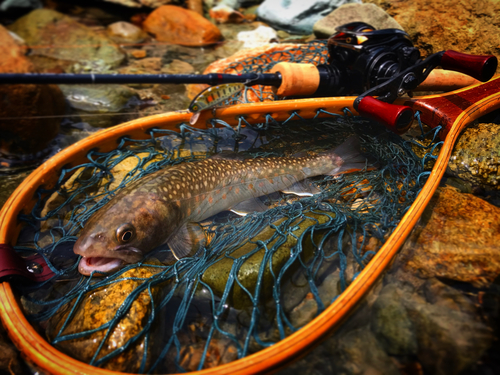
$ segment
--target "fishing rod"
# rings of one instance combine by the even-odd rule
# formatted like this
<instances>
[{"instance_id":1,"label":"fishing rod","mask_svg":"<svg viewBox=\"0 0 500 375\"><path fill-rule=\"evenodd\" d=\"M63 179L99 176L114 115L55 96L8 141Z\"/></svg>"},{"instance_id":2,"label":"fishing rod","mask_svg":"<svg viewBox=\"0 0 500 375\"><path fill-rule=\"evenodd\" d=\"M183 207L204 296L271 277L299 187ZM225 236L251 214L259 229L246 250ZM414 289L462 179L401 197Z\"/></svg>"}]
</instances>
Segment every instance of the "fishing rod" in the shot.
<instances>
[{"instance_id":1,"label":"fishing rod","mask_svg":"<svg viewBox=\"0 0 500 375\"><path fill-rule=\"evenodd\" d=\"M261 85L272 86L276 94L281 97L321 97L358 95L354 103L354 108L360 115L379 121L395 133L402 134L410 127L413 120L413 110L409 106L391 105L398 97L408 94L411 98L413 90L426 79L431 71L439 65L444 69L460 72L484 82L492 78L496 70L498 62L496 57L491 55L482 56L465 54L449 50L433 54L422 60L418 49L414 47L407 33L398 29L389 29L377 30L368 24L361 22L354 22L339 27L328 41L329 63L320 65L280 62L274 66L270 73L224 74L214 73L202 75L163 74L147 75L101 74L52 74L48 73L14 74L0 74L0 83L21 84L52 83L56 84L109 83L167 83L171 84L202 83L212 86L226 85L223 89L210 88L200 94L194 99L189 108L195 114L191 121L196 121L200 112L218 105L238 91L228 88L227 84L240 84L240 88L246 86Z\"/></svg>"}]
</instances>

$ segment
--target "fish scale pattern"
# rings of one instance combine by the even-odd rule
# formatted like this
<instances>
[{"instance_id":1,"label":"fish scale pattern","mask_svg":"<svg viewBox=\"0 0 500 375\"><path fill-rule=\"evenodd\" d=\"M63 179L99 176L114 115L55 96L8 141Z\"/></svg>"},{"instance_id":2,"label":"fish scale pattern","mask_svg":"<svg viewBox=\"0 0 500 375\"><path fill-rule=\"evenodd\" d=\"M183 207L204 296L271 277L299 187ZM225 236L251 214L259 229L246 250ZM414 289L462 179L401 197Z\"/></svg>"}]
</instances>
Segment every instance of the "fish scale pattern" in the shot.
<instances>
[{"instance_id":1,"label":"fish scale pattern","mask_svg":"<svg viewBox=\"0 0 500 375\"><path fill-rule=\"evenodd\" d=\"M414 200L425 180L425 159L431 156L437 140L427 145L429 152L422 160L410 148L411 139L405 140L373 123L346 113L312 120L297 120L293 114L283 123L270 118L264 124L243 126L245 120L241 117L240 126L234 127L214 118L212 129L200 130L181 123L179 132L152 128L149 140L122 139L115 150L105 153L90 151L86 163L61 171L59 182L53 191L38 190L38 203L30 214L20 217L26 224L15 250L23 255L35 253L43 255L55 273L52 279L38 285L19 288L22 303L31 322L44 330L50 342L61 350L92 365L125 372L160 373L202 369L245 357L290 335L320 313L343 292L368 263ZM201 223L209 242L196 256L174 261L167 246L160 247L137 264L131 264L111 275L81 276L77 270L79 258L72 253L72 247L84 222L118 192L132 182L162 168L204 159L226 150L237 151L246 158L290 156L298 152L317 153L333 148L352 135L359 137L362 150L377 167L335 177L317 177L312 182L322 191L310 197L301 198L279 193L265 198L268 210L241 217L224 212ZM117 167L128 160L135 161L124 173L117 173Z\"/></svg>"}]
</instances>

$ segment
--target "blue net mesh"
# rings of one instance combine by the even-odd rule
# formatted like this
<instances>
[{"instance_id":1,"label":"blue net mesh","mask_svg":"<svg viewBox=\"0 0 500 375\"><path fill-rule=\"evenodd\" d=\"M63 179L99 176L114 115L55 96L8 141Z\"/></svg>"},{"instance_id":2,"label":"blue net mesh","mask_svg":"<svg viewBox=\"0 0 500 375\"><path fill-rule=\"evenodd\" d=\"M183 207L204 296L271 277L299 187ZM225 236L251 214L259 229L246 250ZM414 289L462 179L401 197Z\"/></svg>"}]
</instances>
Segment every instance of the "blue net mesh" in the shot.
<instances>
[{"instance_id":1,"label":"blue net mesh","mask_svg":"<svg viewBox=\"0 0 500 375\"><path fill-rule=\"evenodd\" d=\"M320 313L338 297L363 269L384 242L415 198L425 180L425 161L433 156L438 129L433 131L425 145L412 139L405 140L376 124L347 113L343 116L331 114L325 118L302 119L294 112L287 121L278 122L269 116L264 123L253 125L240 118L238 126L233 127L219 119L212 120L212 129L201 130L179 123L179 132L152 128L148 140L121 139L115 150L105 153L94 151L88 153L87 162L61 171L58 183L52 191L39 189L37 203L30 214L20 217L26 224L15 249L23 255L35 253L42 254L56 275L46 282L19 290L27 316L59 350L92 365L125 372L160 373L201 369L233 361L269 346L296 331ZM311 180L321 193L302 198L280 192L266 197L267 210L241 217L229 212L223 212L201 223L209 241L199 254L175 261L167 245L161 246L138 263L129 265L111 275L81 276L77 270L79 258L71 250L84 223L127 185L141 177L176 164L196 162L226 150L236 151L248 158L294 155L298 152L317 153L334 148L353 134L360 139L361 149L376 167L337 176L321 176ZM417 157L411 147L423 148L425 157Z\"/></svg>"}]
</instances>

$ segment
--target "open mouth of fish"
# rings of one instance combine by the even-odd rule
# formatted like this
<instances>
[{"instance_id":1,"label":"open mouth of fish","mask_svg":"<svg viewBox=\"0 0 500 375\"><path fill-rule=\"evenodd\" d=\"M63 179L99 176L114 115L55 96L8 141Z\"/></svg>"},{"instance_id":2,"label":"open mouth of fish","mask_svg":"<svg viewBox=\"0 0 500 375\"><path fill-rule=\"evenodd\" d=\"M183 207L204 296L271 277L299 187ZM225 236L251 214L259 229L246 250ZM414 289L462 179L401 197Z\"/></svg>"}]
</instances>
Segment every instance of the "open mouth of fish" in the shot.
<instances>
[{"instance_id":1,"label":"open mouth of fish","mask_svg":"<svg viewBox=\"0 0 500 375\"><path fill-rule=\"evenodd\" d=\"M90 275L94 271L109 273L114 271L122 267L125 262L124 260L116 258L100 257L97 256L93 257L88 257L82 256L78 268L79 272L84 275Z\"/></svg>"}]
</instances>

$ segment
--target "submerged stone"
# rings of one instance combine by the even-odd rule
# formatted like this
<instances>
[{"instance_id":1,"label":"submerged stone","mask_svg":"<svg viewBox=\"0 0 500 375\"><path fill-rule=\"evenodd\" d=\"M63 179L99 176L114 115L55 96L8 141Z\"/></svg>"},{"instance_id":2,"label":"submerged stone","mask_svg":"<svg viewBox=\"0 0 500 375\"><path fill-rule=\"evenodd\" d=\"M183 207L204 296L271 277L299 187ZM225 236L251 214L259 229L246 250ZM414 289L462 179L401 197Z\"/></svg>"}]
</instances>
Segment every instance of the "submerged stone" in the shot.
<instances>
[{"instance_id":1,"label":"submerged stone","mask_svg":"<svg viewBox=\"0 0 500 375\"><path fill-rule=\"evenodd\" d=\"M176 6L166 5L158 8L149 15L143 24L144 30L154 35L157 40L161 42L165 42L187 46L198 46L198 47L210 45L219 42L223 39L219 29L204 17L193 11Z\"/></svg>"},{"instance_id":2,"label":"submerged stone","mask_svg":"<svg viewBox=\"0 0 500 375\"><path fill-rule=\"evenodd\" d=\"M107 37L96 33L91 29L75 21L70 17L49 9L39 9L33 11L17 20L14 24L8 27L25 40L28 45L34 47L30 55L33 61L38 62L40 57L51 61L42 60L45 67L58 67L68 71L72 71L72 65L77 63L81 65L88 66L95 71L118 67L125 58L125 54Z\"/></svg>"},{"instance_id":3,"label":"submerged stone","mask_svg":"<svg viewBox=\"0 0 500 375\"><path fill-rule=\"evenodd\" d=\"M138 43L143 41L147 36L145 32L141 29L135 25L124 21L120 21L111 24L107 26L107 32L110 38L117 42L122 43Z\"/></svg>"},{"instance_id":4,"label":"submerged stone","mask_svg":"<svg viewBox=\"0 0 500 375\"><path fill-rule=\"evenodd\" d=\"M405 246L410 249L406 258L405 269L410 272L414 272L424 278L437 277L469 283L477 287L487 287L500 273L500 254L498 250L500 241L500 208L496 207L481 199L470 194L462 194L452 188L439 188L423 215L421 223L417 227Z\"/></svg>"},{"instance_id":5,"label":"submerged stone","mask_svg":"<svg viewBox=\"0 0 500 375\"><path fill-rule=\"evenodd\" d=\"M242 262L236 273L239 283L235 282L230 291L227 302L236 309L252 306L250 298L242 287L248 290L252 295L256 292L257 282L266 252L266 248L258 245L259 241L267 241L277 234L275 227L279 227L288 218L282 218L266 227L242 246L228 254L221 255L218 260L203 273L201 279L211 287L215 295L222 296L224 292L234 265L237 261ZM265 301L272 297L272 287L274 283L274 275L277 275L290 258L291 251L298 244L298 239L310 226L327 222L330 218L327 213L323 214L317 213L306 213L309 217L299 218L288 224L290 228L296 227L292 235L286 235L286 241L279 246L273 253L270 262L272 266L272 272L268 263L264 265L261 285L259 285L260 291L259 301ZM303 258L306 262L314 254L314 247L308 236L302 245ZM265 246L270 249L283 238L279 235ZM258 251L249 256L248 254L256 250Z\"/></svg>"},{"instance_id":6,"label":"submerged stone","mask_svg":"<svg viewBox=\"0 0 500 375\"><path fill-rule=\"evenodd\" d=\"M89 363L97 352L102 340L105 340L104 344L96 358L97 360L123 346L143 329L148 322L152 309L152 301L147 288L139 293L126 311L121 311L122 305L130 294L136 290L149 278L160 272L162 268L150 267L144 265L127 271L122 274L119 281L86 293L61 333L61 336L76 334L101 327L117 317L117 323L109 327L110 333L105 337L109 329L105 328L79 338L65 340L54 344L57 349L81 361ZM109 370L135 373L139 371L144 352L148 348L143 334L139 339L122 352L100 366ZM53 341L61 330L74 304L74 301L60 309L48 322L47 334L49 341ZM164 284L158 284L151 287L152 297L156 297Z\"/></svg>"}]
</instances>

